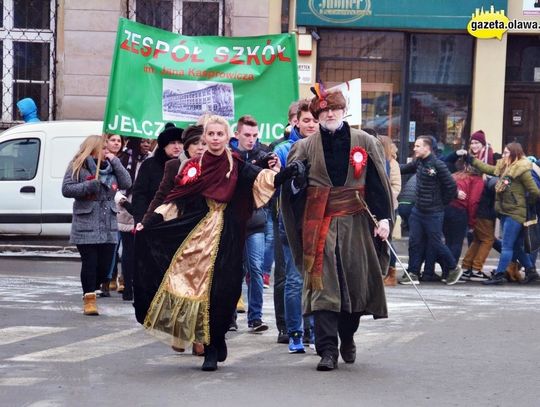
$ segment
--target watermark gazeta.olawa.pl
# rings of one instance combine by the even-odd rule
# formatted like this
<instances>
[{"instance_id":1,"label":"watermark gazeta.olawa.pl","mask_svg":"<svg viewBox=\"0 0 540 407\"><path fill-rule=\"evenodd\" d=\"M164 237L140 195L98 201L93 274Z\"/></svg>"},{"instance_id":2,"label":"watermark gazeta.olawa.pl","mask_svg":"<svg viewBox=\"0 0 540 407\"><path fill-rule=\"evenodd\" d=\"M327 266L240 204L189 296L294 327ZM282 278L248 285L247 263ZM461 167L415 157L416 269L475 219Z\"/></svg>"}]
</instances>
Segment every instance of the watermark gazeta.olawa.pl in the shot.
<instances>
[{"instance_id":1,"label":"watermark gazeta.olawa.pl","mask_svg":"<svg viewBox=\"0 0 540 407\"><path fill-rule=\"evenodd\" d=\"M538 21L510 19L504 14L504 10L496 11L492 5L489 11L484 11L484 9L476 9L475 13L472 14L472 17L467 26L467 31L474 37L483 39L496 38L500 40L505 32L515 30L540 30L540 24Z\"/></svg>"}]
</instances>

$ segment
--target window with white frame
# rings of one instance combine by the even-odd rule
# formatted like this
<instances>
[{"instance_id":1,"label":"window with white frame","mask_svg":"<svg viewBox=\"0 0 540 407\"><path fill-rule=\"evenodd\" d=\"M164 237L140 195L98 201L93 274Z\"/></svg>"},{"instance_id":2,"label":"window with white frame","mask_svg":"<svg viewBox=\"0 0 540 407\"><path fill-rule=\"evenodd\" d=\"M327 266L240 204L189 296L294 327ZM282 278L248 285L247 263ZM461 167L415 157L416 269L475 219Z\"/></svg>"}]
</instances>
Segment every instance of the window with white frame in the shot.
<instances>
[{"instance_id":1,"label":"window with white frame","mask_svg":"<svg viewBox=\"0 0 540 407\"><path fill-rule=\"evenodd\" d=\"M139 22L166 30L192 36L209 35L223 35L223 30L224 0L200 0L196 1L178 0L140 0L136 1L130 0L128 3L128 8L129 18Z\"/></svg>"},{"instance_id":2,"label":"window with white frame","mask_svg":"<svg viewBox=\"0 0 540 407\"><path fill-rule=\"evenodd\" d=\"M35 101L40 119L48 120L53 118L53 99L54 85L55 26L56 0L0 0L0 21L2 25L0 29L1 62L0 66L1 72L2 88L0 94L1 120L0 126L7 127L22 119L17 110L16 103L21 99L29 97Z\"/></svg>"}]
</instances>

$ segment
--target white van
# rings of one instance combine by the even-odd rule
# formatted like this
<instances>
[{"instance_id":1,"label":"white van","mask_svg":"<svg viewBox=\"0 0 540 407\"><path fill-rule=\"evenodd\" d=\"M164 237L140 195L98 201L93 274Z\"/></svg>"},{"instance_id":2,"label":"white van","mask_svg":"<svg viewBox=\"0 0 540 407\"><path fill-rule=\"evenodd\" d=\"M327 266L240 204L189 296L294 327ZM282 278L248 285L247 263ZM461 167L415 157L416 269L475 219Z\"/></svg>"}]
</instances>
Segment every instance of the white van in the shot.
<instances>
[{"instance_id":1,"label":"white van","mask_svg":"<svg viewBox=\"0 0 540 407\"><path fill-rule=\"evenodd\" d=\"M12 127L0 134L0 234L56 236L69 236L70 232L73 200L62 197L61 188L63 178L69 162L74 156L83 140L90 135L102 134L102 121L51 121L47 122L28 123Z\"/></svg>"}]
</instances>

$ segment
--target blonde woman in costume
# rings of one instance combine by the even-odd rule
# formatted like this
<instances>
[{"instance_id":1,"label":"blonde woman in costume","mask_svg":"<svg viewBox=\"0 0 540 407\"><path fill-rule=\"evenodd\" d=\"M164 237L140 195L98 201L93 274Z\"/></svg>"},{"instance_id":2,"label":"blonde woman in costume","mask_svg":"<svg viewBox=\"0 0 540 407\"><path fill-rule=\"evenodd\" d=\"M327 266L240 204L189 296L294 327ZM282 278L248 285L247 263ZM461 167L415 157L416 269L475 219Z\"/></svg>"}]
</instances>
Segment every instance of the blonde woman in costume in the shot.
<instances>
[{"instance_id":1,"label":"blonde woman in costume","mask_svg":"<svg viewBox=\"0 0 540 407\"><path fill-rule=\"evenodd\" d=\"M138 228L137 241L138 265L142 279L149 282L141 286L148 291L140 294L135 290L135 308L138 321L144 324L146 329L176 346L182 347L185 343L200 342L205 343L205 359L201 370L212 371L217 370L217 363L225 360L227 356L225 337L241 291L242 271L242 259L246 230L246 223L254 207L261 207L268 201L278 186L304 169L301 163L294 163L280 172L280 165L276 159L270 160L264 169L244 162L227 148L231 132L228 122L220 116L210 116L205 120L203 138L207 147L207 151L182 163L178 173L165 174L156 197L165 196L163 203L152 212L147 212ZM148 293L156 282L151 280L157 275L163 275L162 281L150 304Z\"/></svg>"}]
</instances>

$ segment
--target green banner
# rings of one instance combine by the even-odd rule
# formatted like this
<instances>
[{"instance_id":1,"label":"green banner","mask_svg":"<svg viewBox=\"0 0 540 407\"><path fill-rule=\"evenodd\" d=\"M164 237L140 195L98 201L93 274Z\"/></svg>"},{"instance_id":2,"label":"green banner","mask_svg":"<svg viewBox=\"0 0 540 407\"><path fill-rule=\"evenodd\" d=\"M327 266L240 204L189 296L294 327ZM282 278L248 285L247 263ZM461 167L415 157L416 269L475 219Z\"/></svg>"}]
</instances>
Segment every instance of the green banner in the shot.
<instances>
[{"instance_id":1,"label":"green banner","mask_svg":"<svg viewBox=\"0 0 540 407\"><path fill-rule=\"evenodd\" d=\"M168 121L184 128L195 122L203 114L209 112L223 116L233 125L242 115L251 114L258 121L261 141L268 142L282 135L286 123L289 104L298 98L298 80L295 36L290 34L271 35L254 37L182 36L121 18L119 24L111 71L103 131L108 133L147 138L156 138Z\"/></svg>"}]
</instances>

